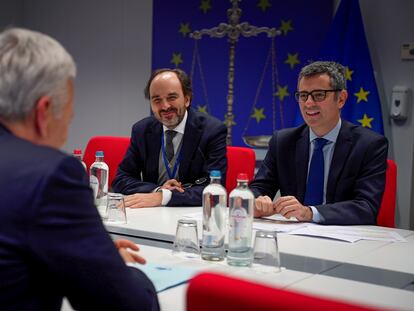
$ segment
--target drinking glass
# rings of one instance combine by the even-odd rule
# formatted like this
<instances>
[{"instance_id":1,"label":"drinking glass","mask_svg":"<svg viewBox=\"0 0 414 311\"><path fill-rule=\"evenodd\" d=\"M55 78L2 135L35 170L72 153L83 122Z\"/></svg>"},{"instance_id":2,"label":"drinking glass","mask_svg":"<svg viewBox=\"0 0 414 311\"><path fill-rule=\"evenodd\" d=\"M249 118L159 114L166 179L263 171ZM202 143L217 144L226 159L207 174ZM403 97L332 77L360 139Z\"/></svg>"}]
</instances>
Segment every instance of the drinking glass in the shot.
<instances>
[{"instance_id":1,"label":"drinking glass","mask_svg":"<svg viewBox=\"0 0 414 311\"><path fill-rule=\"evenodd\" d=\"M108 193L107 200L107 213L106 223L111 224L126 224L127 222L126 213L123 195L118 193Z\"/></svg>"},{"instance_id":2,"label":"drinking glass","mask_svg":"<svg viewBox=\"0 0 414 311\"><path fill-rule=\"evenodd\" d=\"M177 225L176 234L173 246L173 255L184 258L198 258L200 254L200 250L199 243L197 227L197 220L179 219Z\"/></svg>"},{"instance_id":3,"label":"drinking glass","mask_svg":"<svg viewBox=\"0 0 414 311\"><path fill-rule=\"evenodd\" d=\"M254 247L253 260L253 268L258 271L267 272L280 272L280 258L277 241L277 233L274 231L268 231L260 230L256 232Z\"/></svg>"}]
</instances>

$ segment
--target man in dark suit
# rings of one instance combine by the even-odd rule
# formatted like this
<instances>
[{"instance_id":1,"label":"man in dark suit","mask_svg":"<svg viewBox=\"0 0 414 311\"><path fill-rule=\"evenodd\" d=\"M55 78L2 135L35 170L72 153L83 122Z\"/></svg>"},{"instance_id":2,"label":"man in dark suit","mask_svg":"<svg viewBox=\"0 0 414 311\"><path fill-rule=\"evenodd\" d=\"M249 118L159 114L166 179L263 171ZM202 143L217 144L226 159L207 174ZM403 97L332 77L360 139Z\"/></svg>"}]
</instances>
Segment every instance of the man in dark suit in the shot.
<instances>
[{"instance_id":1,"label":"man in dark suit","mask_svg":"<svg viewBox=\"0 0 414 311\"><path fill-rule=\"evenodd\" d=\"M340 118L340 111L347 99L345 70L342 65L332 62L315 62L304 67L299 74L298 83L298 90L295 95L299 103L301 112L306 124L296 128L286 129L275 132L269 144L269 150L254 180L250 186L256 196L255 207L255 216L260 217L279 213L286 217L295 217L301 221L311 221L324 224L375 224L385 185L385 178L388 144L386 138L367 129L352 124ZM273 203L272 199L279 189L282 195Z\"/></svg>"},{"instance_id":2,"label":"man in dark suit","mask_svg":"<svg viewBox=\"0 0 414 311\"><path fill-rule=\"evenodd\" d=\"M43 34L23 29L13 28L0 33L0 252L0 310L60 310L64 295L76 310L159 310L157 296L150 280L138 269L129 267L124 263L145 262L143 258L127 249L138 250L136 245L126 240L112 241L105 229L93 202L93 198L84 169L78 160L57 150L65 143L68 129L73 113L73 82L76 72L76 67L71 57L57 41Z\"/></svg>"},{"instance_id":3,"label":"man in dark suit","mask_svg":"<svg viewBox=\"0 0 414 311\"><path fill-rule=\"evenodd\" d=\"M191 81L187 75L180 69L160 69L153 72L145 89L145 95L150 101L153 115L138 122L132 128L131 142L126 154L118 169L117 174L112 185L114 190L128 195L125 200L127 206L134 208L157 206L165 205L170 206L198 206L202 204L202 191L209 181L208 176L211 169L220 170L222 174L222 181L224 185L227 164L226 153L226 128L220 121L206 114L194 111L191 107L192 94Z\"/></svg>"}]
</instances>

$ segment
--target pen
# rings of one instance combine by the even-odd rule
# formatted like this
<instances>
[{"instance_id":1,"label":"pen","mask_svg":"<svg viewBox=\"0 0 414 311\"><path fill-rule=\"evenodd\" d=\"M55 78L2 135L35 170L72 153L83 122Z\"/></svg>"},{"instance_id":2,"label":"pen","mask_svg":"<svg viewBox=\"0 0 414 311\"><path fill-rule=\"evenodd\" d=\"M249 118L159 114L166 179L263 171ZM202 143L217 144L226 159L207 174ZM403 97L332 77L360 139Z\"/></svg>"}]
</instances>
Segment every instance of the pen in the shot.
<instances>
[{"instance_id":1,"label":"pen","mask_svg":"<svg viewBox=\"0 0 414 311\"><path fill-rule=\"evenodd\" d=\"M200 185L206 182L207 180L208 182L208 178L207 177L204 177L200 178L194 181L194 183L186 183L182 185L182 188L185 189L192 187L194 185Z\"/></svg>"}]
</instances>

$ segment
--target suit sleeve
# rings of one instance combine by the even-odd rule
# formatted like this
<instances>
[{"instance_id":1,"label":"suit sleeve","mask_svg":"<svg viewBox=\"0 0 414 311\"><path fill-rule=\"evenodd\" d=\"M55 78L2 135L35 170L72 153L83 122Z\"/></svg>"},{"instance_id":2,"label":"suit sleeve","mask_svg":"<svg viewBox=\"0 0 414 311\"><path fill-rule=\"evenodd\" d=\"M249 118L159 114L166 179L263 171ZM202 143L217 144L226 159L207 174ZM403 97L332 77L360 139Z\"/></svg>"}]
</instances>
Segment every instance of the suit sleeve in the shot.
<instances>
[{"instance_id":1,"label":"suit sleeve","mask_svg":"<svg viewBox=\"0 0 414 311\"><path fill-rule=\"evenodd\" d=\"M227 165L226 146L226 140L227 130L225 126L221 123L217 126L212 127L206 126L204 130L207 137L207 142L203 152L199 145L196 152L197 155L202 158L203 166L204 168L200 176L191 176L194 181L199 178L208 177L209 172L212 170L220 170L222 178L221 179L222 185L225 186ZM183 193L173 190L171 199L167 206L198 206L202 205L202 193L205 187L208 183L208 179L203 185L195 185L187 189Z\"/></svg>"},{"instance_id":2,"label":"suit sleeve","mask_svg":"<svg viewBox=\"0 0 414 311\"><path fill-rule=\"evenodd\" d=\"M269 143L269 148L265 157L254 179L250 184L249 187L252 191L256 197L261 196L269 196L272 200L279 189L278 170L276 158L277 158L277 133L275 133Z\"/></svg>"},{"instance_id":3,"label":"suit sleeve","mask_svg":"<svg viewBox=\"0 0 414 311\"><path fill-rule=\"evenodd\" d=\"M133 128L131 136L131 141L125 156L119 166L115 177L112 183L113 191L128 195L138 193L151 193L158 185L154 183L143 181L142 176L144 164L144 158L142 154L143 149L138 146L138 142L144 138L138 136L143 134L141 133L137 133L137 129Z\"/></svg>"},{"instance_id":4,"label":"suit sleeve","mask_svg":"<svg viewBox=\"0 0 414 311\"><path fill-rule=\"evenodd\" d=\"M376 218L380 207L385 185L385 179L387 163L388 144L385 136L372 141L364 146L355 151L363 158L358 172L356 176L348 176L341 180L336 191L338 195L337 202L316 206L317 209L324 218L324 224L356 225L363 224L376 224ZM355 163L349 163L349 165L355 165Z\"/></svg>"},{"instance_id":5,"label":"suit sleeve","mask_svg":"<svg viewBox=\"0 0 414 311\"><path fill-rule=\"evenodd\" d=\"M54 282L68 298L74 308L84 310L102 309L143 310L155 310L159 308L155 290L150 280L141 271L135 271L126 266L105 229L94 205L91 191L87 183L86 176L83 169L76 159L65 157L59 164L43 181L35 201L35 207L32 211L32 220L28 235L28 240L34 254L32 260L47 268L56 279L47 281Z\"/></svg>"}]
</instances>

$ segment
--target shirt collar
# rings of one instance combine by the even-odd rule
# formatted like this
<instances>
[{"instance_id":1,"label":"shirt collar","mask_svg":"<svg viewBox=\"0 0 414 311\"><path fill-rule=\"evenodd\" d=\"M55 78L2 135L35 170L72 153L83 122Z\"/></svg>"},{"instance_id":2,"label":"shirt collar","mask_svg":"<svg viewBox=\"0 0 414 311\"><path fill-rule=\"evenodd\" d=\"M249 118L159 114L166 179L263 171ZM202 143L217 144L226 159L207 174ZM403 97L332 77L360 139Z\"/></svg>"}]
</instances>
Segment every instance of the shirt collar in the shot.
<instances>
[{"instance_id":1,"label":"shirt collar","mask_svg":"<svg viewBox=\"0 0 414 311\"><path fill-rule=\"evenodd\" d=\"M184 134L185 127L188 116L188 113L186 109L184 116L182 120L173 130L179 133ZM163 130L164 132L170 129L163 125Z\"/></svg>"},{"instance_id":2,"label":"shirt collar","mask_svg":"<svg viewBox=\"0 0 414 311\"><path fill-rule=\"evenodd\" d=\"M341 117L338 122L334 128L332 130L322 137L323 138L331 142L336 143L337 137L338 137L341 126ZM311 130L313 129L309 128L309 140L310 142L319 137Z\"/></svg>"}]
</instances>

